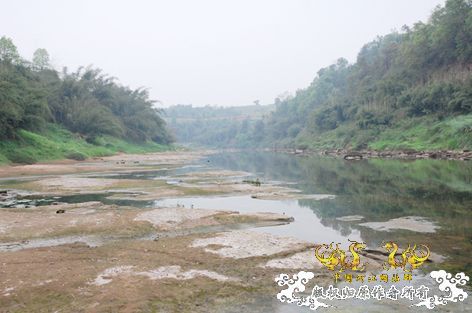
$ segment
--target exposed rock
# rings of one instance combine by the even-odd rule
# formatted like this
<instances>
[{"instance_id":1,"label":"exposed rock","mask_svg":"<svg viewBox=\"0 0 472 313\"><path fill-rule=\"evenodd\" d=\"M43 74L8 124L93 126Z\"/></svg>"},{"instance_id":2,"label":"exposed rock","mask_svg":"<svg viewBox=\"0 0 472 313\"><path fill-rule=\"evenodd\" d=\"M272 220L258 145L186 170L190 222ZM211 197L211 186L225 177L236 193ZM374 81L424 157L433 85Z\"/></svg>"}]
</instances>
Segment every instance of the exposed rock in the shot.
<instances>
[{"instance_id":1,"label":"exposed rock","mask_svg":"<svg viewBox=\"0 0 472 313\"><path fill-rule=\"evenodd\" d=\"M27 240L19 242L12 242L0 243L0 252L11 252L26 249L46 247L51 247L63 245L67 244L80 243L84 243L90 247L94 247L98 246L102 244L101 240L94 236L69 236L53 238L35 239Z\"/></svg>"},{"instance_id":2,"label":"exposed rock","mask_svg":"<svg viewBox=\"0 0 472 313\"><path fill-rule=\"evenodd\" d=\"M364 219L364 217L360 215L349 215L351 216L347 216L337 217L336 220L346 222L350 222L359 221L363 219Z\"/></svg>"},{"instance_id":3,"label":"exposed rock","mask_svg":"<svg viewBox=\"0 0 472 313\"><path fill-rule=\"evenodd\" d=\"M316 270L320 273L320 269L327 269L315 258L315 250L311 249L306 251L300 252L287 257L270 260L264 264L260 264L259 266L265 268L293 269L299 269ZM370 255L363 252L359 253L362 254L361 261L361 266L365 266L363 272L368 271L373 272L382 271L382 259L375 256L373 257ZM350 258L351 256L348 251L347 257Z\"/></svg>"},{"instance_id":4,"label":"exposed rock","mask_svg":"<svg viewBox=\"0 0 472 313\"><path fill-rule=\"evenodd\" d=\"M250 231L237 230L223 233L219 233L214 237L200 239L196 239L191 245L191 247L203 247L208 252L218 254L219 256L238 259L259 256L271 255L283 252L298 251L313 246L313 244L290 237L282 237L269 234ZM208 247L216 244L219 247Z\"/></svg>"},{"instance_id":5,"label":"exposed rock","mask_svg":"<svg viewBox=\"0 0 472 313\"><path fill-rule=\"evenodd\" d=\"M343 157L344 160L359 160L363 159L363 155L359 153L348 153L350 154L345 154Z\"/></svg>"},{"instance_id":6,"label":"exposed rock","mask_svg":"<svg viewBox=\"0 0 472 313\"><path fill-rule=\"evenodd\" d=\"M85 202L74 204L65 203L57 205L41 206L34 209L14 210L5 209L0 211L0 242L11 242L20 241L26 239L67 236L72 233L78 234L87 233L109 231L115 234L131 231L134 227L140 227L145 226L151 229L151 227L132 222L133 219L140 210L123 209L113 205L105 205L100 202Z\"/></svg>"},{"instance_id":7,"label":"exposed rock","mask_svg":"<svg viewBox=\"0 0 472 313\"><path fill-rule=\"evenodd\" d=\"M110 283L114 277L125 275L132 276L144 276L151 280L169 279L184 280L188 280L197 277L205 277L222 282L233 281L238 281L238 279L226 276L212 271L191 269L187 271L182 271L181 267L176 265L171 266L165 266L155 269L147 271L134 271L135 266L120 266L109 268L98 275L96 279L89 284L100 286Z\"/></svg>"},{"instance_id":8,"label":"exposed rock","mask_svg":"<svg viewBox=\"0 0 472 313\"><path fill-rule=\"evenodd\" d=\"M289 222L293 222L295 218L285 215L286 214L281 214L270 212L255 212L257 213L246 214L242 214L239 216L244 217L255 217L260 220L263 221L274 221Z\"/></svg>"},{"instance_id":9,"label":"exposed rock","mask_svg":"<svg viewBox=\"0 0 472 313\"><path fill-rule=\"evenodd\" d=\"M138 221L147 221L157 228L164 231L194 228L200 226L205 226L244 223L263 223L267 222L276 225L293 221L292 217L286 215L268 212L261 212L246 214L241 214L235 211L219 211L213 210L178 207L173 207L169 208L161 208L141 213L133 220Z\"/></svg>"},{"instance_id":10,"label":"exposed rock","mask_svg":"<svg viewBox=\"0 0 472 313\"><path fill-rule=\"evenodd\" d=\"M369 222L358 224L361 226L368 227L378 231L389 231L393 229L401 229L408 230L416 232L425 233L434 233L439 227L432 222L427 220L422 217L410 216L402 217L389 220L385 222Z\"/></svg>"},{"instance_id":11,"label":"exposed rock","mask_svg":"<svg viewBox=\"0 0 472 313\"><path fill-rule=\"evenodd\" d=\"M87 188L98 187L102 188L105 187L109 187L118 182L121 181L112 179L90 178L80 177L66 176L60 176L62 177L57 177L46 179L40 180L39 183L40 185L48 188L75 189Z\"/></svg>"},{"instance_id":12,"label":"exposed rock","mask_svg":"<svg viewBox=\"0 0 472 313\"><path fill-rule=\"evenodd\" d=\"M457 160L472 160L472 151L467 149L463 150L446 150L424 151L418 151L406 149L402 150L391 150L383 151L367 150L353 151L345 149L333 149L331 150L318 150L312 151L304 150L303 155L316 154L331 156L340 156L347 160L356 160L372 158L384 158L407 159L423 159L430 158L434 159ZM287 149L276 149L275 152L283 152L293 154L293 150Z\"/></svg>"},{"instance_id":13,"label":"exposed rock","mask_svg":"<svg viewBox=\"0 0 472 313\"><path fill-rule=\"evenodd\" d=\"M104 271L97 276L97 277L91 284L99 286L107 284L111 282L113 277L124 274L128 274L132 273L132 270L134 266L117 266L115 267L109 268Z\"/></svg>"},{"instance_id":14,"label":"exposed rock","mask_svg":"<svg viewBox=\"0 0 472 313\"><path fill-rule=\"evenodd\" d=\"M260 264L259 267L269 268L292 269L309 269L320 268L323 266L316 260L314 250L309 250L307 251L300 252L284 258L279 258L270 260L264 264Z\"/></svg>"},{"instance_id":15,"label":"exposed rock","mask_svg":"<svg viewBox=\"0 0 472 313\"><path fill-rule=\"evenodd\" d=\"M163 229L167 229L174 228L177 224L181 224L187 221L194 220L210 216L221 213L225 213L223 211L219 211L199 209L193 209L178 207L173 208L162 208L149 211L138 214L134 220L137 221L146 221L152 223L156 227Z\"/></svg>"}]
</instances>

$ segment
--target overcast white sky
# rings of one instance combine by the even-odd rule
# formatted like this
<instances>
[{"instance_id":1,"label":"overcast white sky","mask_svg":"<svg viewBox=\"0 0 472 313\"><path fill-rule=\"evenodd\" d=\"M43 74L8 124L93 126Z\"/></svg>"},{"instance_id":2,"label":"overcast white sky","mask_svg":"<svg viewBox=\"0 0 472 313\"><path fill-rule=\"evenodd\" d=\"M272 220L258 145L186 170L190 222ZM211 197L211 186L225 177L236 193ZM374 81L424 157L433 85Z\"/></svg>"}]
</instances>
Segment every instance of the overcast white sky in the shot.
<instances>
[{"instance_id":1,"label":"overcast white sky","mask_svg":"<svg viewBox=\"0 0 472 313\"><path fill-rule=\"evenodd\" d=\"M74 69L81 65L93 64L133 88L143 86L150 88L152 98L162 101L163 106L182 103L200 106L208 104L225 106L250 104L257 99L264 103L271 103L276 96L286 91L292 92L309 84L318 70L332 63L339 57L345 57L352 63L362 45L380 35L427 18L436 5L443 4L444 0L168 0L153 1L137 0L78 0L74 1L56 0L19 0L11 1L3 0L0 7L0 36L4 35L13 39L23 57L30 59L35 49L40 47L48 49L57 70L64 66Z\"/></svg>"}]
</instances>

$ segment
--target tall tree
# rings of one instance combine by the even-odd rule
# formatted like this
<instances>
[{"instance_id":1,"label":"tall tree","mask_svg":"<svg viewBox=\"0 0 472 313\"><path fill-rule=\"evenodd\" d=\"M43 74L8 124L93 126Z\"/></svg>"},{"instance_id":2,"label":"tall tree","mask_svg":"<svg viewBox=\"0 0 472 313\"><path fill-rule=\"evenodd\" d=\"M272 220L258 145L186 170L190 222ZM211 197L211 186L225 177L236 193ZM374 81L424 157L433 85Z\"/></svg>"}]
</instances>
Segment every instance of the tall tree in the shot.
<instances>
[{"instance_id":1,"label":"tall tree","mask_svg":"<svg viewBox=\"0 0 472 313\"><path fill-rule=\"evenodd\" d=\"M3 35L0 39L0 60L14 63L18 62L20 59L20 57L16 47L11 39L4 36Z\"/></svg>"},{"instance_id":2,"label":"tall tree","mask_svg":"<svg viewBox=\"0 0 472 313\"><path fill-rule=\"evenodd\" d=\"M49 65L50 59L49 54L46 49L40 48L34 52L33 57L33 67L36 69L41 70L49 68L50 64Z\"/></svg>"}]
</instances>

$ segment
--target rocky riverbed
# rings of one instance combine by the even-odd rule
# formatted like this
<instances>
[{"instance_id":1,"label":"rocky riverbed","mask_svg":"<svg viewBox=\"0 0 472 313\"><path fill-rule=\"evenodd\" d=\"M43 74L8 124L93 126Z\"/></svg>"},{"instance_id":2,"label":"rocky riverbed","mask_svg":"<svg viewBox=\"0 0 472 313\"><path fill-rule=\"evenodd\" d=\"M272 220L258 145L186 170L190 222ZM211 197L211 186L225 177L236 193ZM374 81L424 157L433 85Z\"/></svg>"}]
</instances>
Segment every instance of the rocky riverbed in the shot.
<instances>
[{"instance_id":1,"label":"rocky riverbed","mask_svg":"<svg viewBox=\"0 0 472 313\"><path fill-rule=\"evenodd\" d=\"M316 268L327 281L331 274L316 266L312 252L315 243L287 237L255 232L253 228L291 223L294 219L289 215L270 212L241 213L234 210L216 210L192 206L156 207L153 202L167 197L209 195L245 195L265 199L330 199L333 195L302 195L298 190L268 182L257 185L244 180L252 174L245 172L192 168L191 162L206 155L204 153L185 152L144 155L124 155L78 162L64 162L0 168L1 186L0 205L0 312L157 312L214 312L236 304L256 302L261 297L272 296L278 291L272 280L283 268L293 269L311 267ZM170 176L165 173L171 170L182 170L182 173ZM89 201L90 195L102 201ZM148 176L154 179L141 179Z\"/></svg>"},{"instance_id":2,"label":"rocky riverbed","mask_svg":"<svg viewBox=\"0 0 472 313\"><path fill-rule=\"evenodd\" d=\"M0 168L0 312L234 312L240 310L250 312L266 312L281 309L274 296L281 290L273 281L281 272L296 273L300 270L316 271L318 284L333 283L333 273L323 268L314 256L314 249L326 239L343 241L347 238L360 240L359 232L349 227L354 224L362 230L385 232L399 230L414 233L435 234L439 226L420 217L413 216L373 222L360 215L348 215L337 218L335 222L344 224L342 233L321 223L311 209L298 205L298 200L329 204L338 197L327 193L313 194L303 193L291 184L268 180L246 171L223 169L210 165L209 152L182 151L142 155L122 155L79 162L62 162ZM372 250L362 256L369 272L380 268L386 253ZM433 262L443 262L441 255L434 254Z\"/></svg>"},{"instance_id":3,"label":"rocky riverbed","mask_svg":"<svg viewBox=\"0 0 472 313\"><path fill-rule=\"evenodd\" d=\"M337 149L310 150L300 149L278 149L274 151L298 155L301 156L314 155L314 154L326 156L341 157L347 160L355 160L375 158L409 159L407 160L426 159L459 160L466 161L472 160L472 150L435 150L427 151L405 150L387 150L383 151L369 150L359 150Z\"/></svg>"}]
</instances>

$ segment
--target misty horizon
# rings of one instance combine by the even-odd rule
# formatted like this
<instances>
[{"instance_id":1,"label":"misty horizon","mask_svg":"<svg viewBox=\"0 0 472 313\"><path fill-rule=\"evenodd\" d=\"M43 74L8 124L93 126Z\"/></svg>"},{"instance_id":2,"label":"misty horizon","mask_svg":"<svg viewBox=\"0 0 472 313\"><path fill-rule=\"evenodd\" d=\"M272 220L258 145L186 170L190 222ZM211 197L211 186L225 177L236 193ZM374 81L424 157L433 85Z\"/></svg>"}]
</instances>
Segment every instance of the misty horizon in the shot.
<instances>
[{"instance_id":1,"label":"misty horizon","mask_svg":"<svg viewBox=\"0 0 472 313\"><path fill-rule=\"evenodd\" d=\"M64 67L74 70L81 66L93 65L113 77L118 77L121 84L134 88L149 87L151 98L161 101L157 106L164 107L179 104L230 106L251 105L257 99L262 104L271 104L278 95L307 87L321 68L328 66L342 56L352 63L364 44L403 26L426 20L434 8L445 1L439 0L403 1L383 1L380 5L373 0L354 3L339 1L324 3L315 1L275 2L262 1L255 4L247 1L222 4L214 1L147 2L132 3L125 1L96 3L89 1L67 4L53 0L40 3L21 1L5 4L0 16L1 35L12 38L24 58L31 59L34 49L45 48L50 52L53 66L58 70Z\"/></svg>"}]
</instances>

